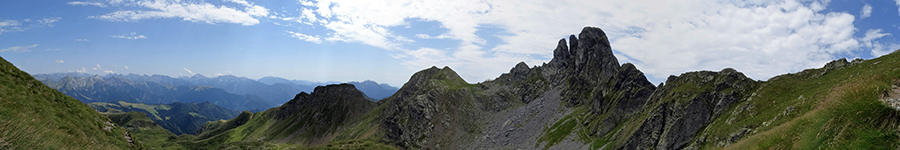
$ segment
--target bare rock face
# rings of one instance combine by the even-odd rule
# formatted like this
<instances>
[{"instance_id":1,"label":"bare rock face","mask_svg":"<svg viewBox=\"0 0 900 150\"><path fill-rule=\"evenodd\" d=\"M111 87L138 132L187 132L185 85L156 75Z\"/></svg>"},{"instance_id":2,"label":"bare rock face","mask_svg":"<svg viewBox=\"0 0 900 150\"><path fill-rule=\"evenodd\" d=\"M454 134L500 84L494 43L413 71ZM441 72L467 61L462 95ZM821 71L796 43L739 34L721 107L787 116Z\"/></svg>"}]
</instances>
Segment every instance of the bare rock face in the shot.
<instances>
[{"instance_id":1,"label":"bare rock face","mask_svg":"<svg viewBox=\"0 0 900 150\"><path fill-rule=\"evenodd\" d=\"M717 72L705 71L685 73L679 76L670 76L665 85L653 94L649 101L659 102L659 104L649 107L649 117L627 140L627 144L623 145L621 149L682 149L690 143L695 134L711 122L731 105L749 96L749 92L757 86L756 82L733 69L727 68Z\"/></svg>"},{"instance_id":2,"label":"bare rock face","mask_svg":"<svg viewBox=\"0 0 900 150\"><path fill-rule=\"evenodd\" d=\"M469 124L470 120L474 119L478 111L472 106L474 95L469 89L469 85L452 70L448 66L441 69L434 67L415 73L405 85L394 95L384 100L386 105L383 113L382 130L385 134L384 140L401 148L424 149L454 149L453 145L459 145L457 137L462 132L466 132L466 127L458 124Z\"/></svg>"}]
</instances>

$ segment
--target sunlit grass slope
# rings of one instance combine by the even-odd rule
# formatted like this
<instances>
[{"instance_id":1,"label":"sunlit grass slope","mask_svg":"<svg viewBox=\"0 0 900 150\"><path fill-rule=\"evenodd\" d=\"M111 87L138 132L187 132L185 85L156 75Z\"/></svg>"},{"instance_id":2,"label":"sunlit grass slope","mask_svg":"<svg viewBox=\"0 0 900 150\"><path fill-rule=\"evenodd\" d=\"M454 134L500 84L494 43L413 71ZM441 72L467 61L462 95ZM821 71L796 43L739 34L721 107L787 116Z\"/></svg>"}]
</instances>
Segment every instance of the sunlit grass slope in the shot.
<instances>
[{"instance_id":1,"label":"sunlit grass slope","mask_svg":"<svg viewBox=\"0 0 900 150\"><path fill-rule=\"evenodd\" d=\"M79 101L46 86L4 59L0 58L0 98L0 149L135 149L128 143L125 130L116 126L107 118Z\"/></svg>"}]
</instances>

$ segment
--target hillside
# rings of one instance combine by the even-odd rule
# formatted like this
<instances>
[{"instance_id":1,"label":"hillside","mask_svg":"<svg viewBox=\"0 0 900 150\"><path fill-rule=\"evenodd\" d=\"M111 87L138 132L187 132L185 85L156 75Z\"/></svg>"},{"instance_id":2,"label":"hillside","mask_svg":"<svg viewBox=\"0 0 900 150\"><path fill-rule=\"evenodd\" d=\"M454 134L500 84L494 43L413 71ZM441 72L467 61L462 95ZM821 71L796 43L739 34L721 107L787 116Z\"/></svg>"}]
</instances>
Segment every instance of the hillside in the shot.
<instances>
[{"instance_id":1,"label":"hillside","mask_svg":"<svg viewBox=\"0 0 900 150\"><path fill-rule=\"evenodd\" d=\"M79 101L46 86L4 59L0 57L0 98L0 149L136 149L141 148L132 141L132 136L124 129L114 124L106 117L98 113Z\"/></svg>"},{"instance_id":2,"label":"hillside","mask_svg":"<svg viewBox=\"0 0 900 150\"><path fill-rule=\"evenodd\" d=\"M156 104L167 104L177 102L189 103L194 102L209 102L229 109L259 111L273 107L274 104L258 96L252 95L240 95L229 93L222 89L205 86L200 86L170 85L153 82L135 81L122 76L115 75L104 78L97 75L87 77L77 77L67 76L57 81L46 79L42 81L45 84L85 103L100 102L112 102L123 101L133 103Z\"/></svg>"},{"instance_id":3,"label":"hillside","mask_svg":"<svg viewBox=\"0 0 900 150\"><path fill-rule=\"evenodd\" d=\"M237 116L241 112L218 106L208 102L196 103L197 102L187 103L183 103L177 102L169 104L150 104L132 103L121 101L113 103L97 102L87 104L92 108L100 112L116 113L127 112L138 112L145 113L154 122L163 128L168 130L177 135L186 134L193 134L205 124L206 122L231 119Z\"/></svg>"},{"instance_id":4,"label":"hillside","mask_svg":"<svg viewBox=\"0 0 900 150\"><path fill-rule=\"evenodd\" d=\"M182 149L181 145L176 143L189 138L180 137L165 129L149 118L146 113L131 111L133 112L121 113L103 113L108 117L116 124L124 128L130 132L135 139L135 142L146 149Z\"/></svg>"}]
</instances>

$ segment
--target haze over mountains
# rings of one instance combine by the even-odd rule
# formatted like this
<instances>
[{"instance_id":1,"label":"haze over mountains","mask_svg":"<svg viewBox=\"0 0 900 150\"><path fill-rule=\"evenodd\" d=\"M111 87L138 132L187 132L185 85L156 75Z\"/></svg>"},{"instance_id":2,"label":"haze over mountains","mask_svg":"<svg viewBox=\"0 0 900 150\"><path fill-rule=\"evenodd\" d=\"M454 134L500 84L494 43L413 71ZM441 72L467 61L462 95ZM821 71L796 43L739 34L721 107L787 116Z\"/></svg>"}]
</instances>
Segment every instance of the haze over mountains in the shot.
<instances>
[{"instance_id":1,"label":"haze over mountains","mask_svg":"<svg viewBox=\"0 0 900 150\"><path fill-rule=\"evenodd\" d=\"M306 85L297 83L312 83L307 81L297 80L290 80L274 77L265 77L258 81L247 78L230 75L219 76L214 78L209 78L198 74L191 77L183 77L175 78L163 75L111 74L103 76L80 73L56 73L52 74L35 74L36 79L43 81L51 87L87 103L94 102L112 102L123 101L136 103L157 104L168 104L174 102L200 102L209 101L213 103L230 109L259 111L276 106L290 100L297 92L306 91L312 91L316 85ZM363 82L351 82L351 84L359 84L374 102L395 93L398 88L368 80ZM100 93L96 91L109 91ZM313 83L315 84L327 84L325 83Z\"/></svg>"}]
</instances>

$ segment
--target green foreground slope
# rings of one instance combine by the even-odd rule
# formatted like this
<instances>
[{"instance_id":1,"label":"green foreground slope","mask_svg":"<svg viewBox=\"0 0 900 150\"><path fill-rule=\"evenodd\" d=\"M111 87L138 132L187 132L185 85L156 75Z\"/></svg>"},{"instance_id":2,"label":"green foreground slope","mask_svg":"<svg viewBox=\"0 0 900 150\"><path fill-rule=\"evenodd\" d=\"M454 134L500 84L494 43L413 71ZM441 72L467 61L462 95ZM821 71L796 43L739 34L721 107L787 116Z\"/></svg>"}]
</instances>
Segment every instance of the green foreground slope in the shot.
<instances>
[{"instance_id":1,"label":"green foreground slope","mask_svg":"<svg viewBox=\"0 0 900 150\"><path fill-rule=\"evenodd\" d=\"M128 132L112 123L109 119L80 102L42 84L27 73L22 71L4 59L0 58L0 98L0 149L134 149L133 143L128 143L131 139Z\"/></svg>"}]
</instances>

